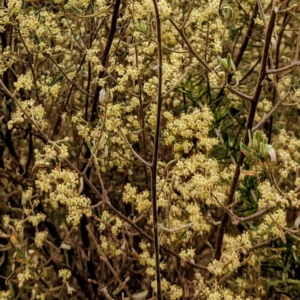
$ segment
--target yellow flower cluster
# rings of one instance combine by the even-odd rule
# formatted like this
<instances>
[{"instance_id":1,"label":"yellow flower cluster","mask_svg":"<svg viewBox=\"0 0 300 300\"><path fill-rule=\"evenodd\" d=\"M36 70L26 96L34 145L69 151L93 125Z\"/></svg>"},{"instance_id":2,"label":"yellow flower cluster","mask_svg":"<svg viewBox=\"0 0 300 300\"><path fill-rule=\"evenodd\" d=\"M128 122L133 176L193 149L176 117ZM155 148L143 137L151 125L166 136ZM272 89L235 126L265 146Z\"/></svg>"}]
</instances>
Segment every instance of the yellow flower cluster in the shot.
<instances>
[{"instance_id":1,"label":"yellow flower cluster","mask_svg":"<svg viewBox=\"0 0 300 300\"><path fill-rule=\"evenodd\" d=\"M261 101L259 101L257 108L257 112L255 116L255 122L258 122L272 109L273 105L271 101L265 98Z\"/></svg>"},{"instance_id":2,"label":"yellow flower cluster","mask_svg":"<svg viewBox=\"0 0 300 300\"><path fill-rule=\"evenodd\" d=\"M195 249L190 248L185 250L183 248L179 254L180 257L183 263L185 261L190 261L194 262L195 250Z\"/></svg>"},{"instance_id":3,"label":"yellow flower cluster","mask_svg":"<svg viewBox=\"0 0 300 300\"><path fill-rule=\"evenodd\" d=\"M32 120L34 120L41 130L43 130L47 128L48 124L47 120L45 118L45 114L46 114L43 106L41 105L35 105L35 100L31 99L20 102L22 107L23 108L17 107L15 112L12 113L11 119L8 123L8 129L12 129L14 125L20 124L21 125L27 124L29 121L27 117L24 112L25 112L29 115ZM34 124L33 128L37 129Z\"/></svg>"},{"instance_id":4,"label":"yellow flower cluster","mask_svg":"<svg viewBox=\"0 0 300 300\"><path fill-rule=\"evenodd\" d=\"M4 32L5 30L5 25L9 23L9 17L7 13L3 10L0 10L0 33Z\"/></svg>"},{"instance_id":5,"label":"yellow flower cluster","mask_svg":"<svg viewBox=\"0 0 300 300\"><path fill-rule=\"evenodd\" d=\"M276 236L281 238L284 236L281 225L282 226L286 227L287 226L286 219L286 210L279 208L281 209L278 209L274 212L269 215L264 216L264 221L259 225L257 230L254 234L254 235L258 235L265 241L272 237Z\"/></svg>"},{"instance_id":6,"label":"yellow flower cluster","mask_svg":"<svg viewBox=\"0 0 300 300\"><path fill-rule=\"evenodd\" d=\"M37 176L36 185L40 192L44 192L49 193L49 199L51 204L54 209L58 209L58 203L67 207L68 211L68 214L66 218L68 222L72 223L72 224L77 227L83 214L90 216L92 211L88 208L91 202L90 199L82 195L78 195L79 183L79 179L77 173L68 170L52 169L50 173L42 170L39 171Z\"/></svg>"},{"instance_id":7,"label":"yellow flower cluster","mask_svg":"<svg viewBox=\"0 0 300 300\"><path fill-rule=\"evenodd\" d=\"M43 96L45 96L47 100L48 99L53 101L53 98L57 98L60 91L61 87L60 83L54 81L54 79L50 76L48 76L42 75L37 82L37 86L40 90L41 91L40 95Z\"/></svg>"},{"instance_id":8,"label":"yellow flower cluster","mask_svg":"<svg viewBox=\"0 0 300 300\"><path fill-rule=\"evenodd\" d=\"M192 36L191 40L193 46L199 53L204 50L212 50L218 54L222 52L222 41L228 37L228 32L226 28L221 19L217 17L218 13L219 5L218 1L214 0L209 2L210 3L199 1L195 7L192 11L189 19L187 23L187 33ZM209 32L209 39L206 38L206 34L204 32ZM209 31L208 31L207 26L209 26Z\"/></svg>"},{"instance_id":9,"label":"yellow flower cluster","mask_svg":"<svg viewBox=\"0 0 300 300\"><path fill-rule=\"evenodd\" d=\"M221 71L219 72L213 72L215 71L208 73L209 78L209 82L211 87L214 88L219 88L219 89L223 87L225 82L225 73Z\"/></svg>"},{"instance_id":10,"label":"yellow flower cluster","mask_svg":"<svg viewBox=\"0 0 300 300\"><path fill-rule=\"evenodd\" d=\"M51 54L54 50L49 42L51 39L57 42L61 42L65 39L62 34L60 26L57 26L57 22L58 16L55 14L45 9L41 9L37 15L34 10L32 10L26 13L24 12L18 14L17 19L19 23L20 28L20 32L23 38L26 43L26 47L29 51L36 52L37 50L41 50L49 54ZM26 51L26 49L22 49L22 51Z\"/></svg>"},{"instance_id":11,"label":"yellow flower cluster","mask_svg":"<svg viewBox=\"0 0 300 300\"><path fill-rule=\"evenodd\" d=\"M38 248L42 248L45 238L46 239L48 232L44 231L40 232L37 232L35 236L35 241L34 239L35 244L37 247Z\"/></svg>"},{"instance_id":12,"label":"yellow flower cluster","mask_svg":"<svg viewBox=\"0 0 300 300\"><path fill-rule=\"evenodd\" d=\"M28 216L28 221L33 224L32 225L36 227L42 222L46 219L46 215L42 213L36 213L38 214Z\"/></svg>"},{"instance_id":13,"label":"yellow flower cluster","mask_svg":"<svg viewBox=\"0 0 300 300\"><path fill-rule=\"evenodd\" d=\"M61 269L60 271L59 269L58 276L60 279L61 277L64 284L67 288L68 295L69 293L70 295L74 292L76 292L76 290L72 287L69 285L68 279L69 280L71 276L71 271L67 269Z\"/></svg>"},{"instance_id":14,"label":"yellow flower cluster","mask_svg":"<svg viewBox=\"0 0 300 300\"><path fill-rule=\"evenodd\" d=\"M100 63L99 54L99 49L95 48L91 49L88 49L86 55L86 60L94 64L98 64Z\"/></svg>"},{"instance_id":15,"label":"yellow flower cluster","mask_svg":"<svg viewBox=\"0 0 300 300\"><path fill-rule=\"evenodd\" d=\"M22 1L20 0L8 0L7 3L7 7L10 14L12 15L20 12L22 5Z\"/></svg>"},{"instance_id":16,"label":"yellow flower cluster","mask_svg":"<svg viewBox=\"0 0 300 300\"><path fill-rule=\"evenodd\" d=\"M72 0L68 2L64 5L64 8L67 10L71 10L69 9L75 8L79 11L83 11L87 8L90 3L88 0Z\"/></svg>"},{"instance_id":17,"label":"yellow flower cluster","mask_svg":"<svg viewBox=\"0 0 300 300\"><path fill-rule=\"evenodd\" d=\"M124 187L123 200L126 203L133 203L136 209L139 213L145 213L151 206L150 196L148 191L144 191L140 193L137 193L137 189L136 188L131 186L129 183Z\"/></svg>"},{"instance_id":18,"label":"yellow flower cluster","mask_svg":"<svg viewBox=\"0 0 300 300\"><path fill-rule=\"evenodd\" d=\"M200 150L204 149L209 152L213 147L219 143L217 139L209 137L208 136L213 120L213 117L210 111L207 107L204 107L200 110L196 109L189 114L183 114L177 119L168 112L164 113L164 116L168 121L166 128L163 133L166 145L172 145L175 153L175 158L180 158L184 153L188 154L193 147Z\"/></svg>"},{"instance_id":19,"label":"yellow flower cluster","mask_svg":"<svg viewBox=\"0 0 300 300\"><path fill-rule=\"evenodd\" d=\"M28 280L33 279L32 272L29 268L26 268L25 270L17 274L18 286L21 288L24 284L26 280Z\"/></svg>"},{"instance_id":20,"label":"yellow flower cluster","mask_svg":"<svg viewBox=\"0 0 300 300\"><path fill-rule=\"evenodd\" d=\"M16 59L15 55L14 54L11 50L10 47L6 47L5 49L0 48L0 75L2 75L7 69L11 67ZM1 30L1 24L0 26L0 32Z\"/></svg>"},{"instance_id":21,"label":"yellow flower cluster","mask_svg":"<svg viewBox=\"0 0 300 300\"><path fill-rule=\"evenodd\" d=\"M240 266L239 255L239 249L249 249L252 245L250 241L250 237L248 233L244 233L236 237L225 234L224 236L223 251L221 256L220 261L214 260L209 264L208 268L210 272L217 276L225 275L235 270Z\"/></svg>"},{"instance_id":22,"label":"yellow flower cluster","mask_svg":"<svg viewBox=\"0 0 300 300\"><path fill-rule=\"evenodd\" d=\"M118 256L122 254L122 250L117 248L117 245L115 243L109 242L105 236L103 235L101 235L100 238L100 246L104 253L110 257L114 257Z\"/></svg>"},{"instance_id":23,"label":"yellow flower cluster","mask_svg":"<svg viewBox=\"0 0 300 300\"><path fill-rule=\"evenodd\" d=\"M19 91L21 88L27 90L31 90L33 86L32 78L31 77L31 73L27 72L27 73L23 75L23 74L19 76L17 82L14 83L14 87L15 86L17 91Z\"/></svg>"},{"instance_id":24,"label":"yellow flower cluster","mask_svg":"<svg viewBox=\"0 0 300 300\"><path fill-rule=\"evenodd\" d=\"M177 285L172 285L164 278L162 278L161 282L161 286L164 296L165 294L165 299L172 300L177 300L182 299L183 295L183 291L182 288ZM152 281L151 285L152 289L156 290L157 289L157 285L156 281Z\"/></svg>"},{"instance_id":25,"label":"yellow flower cluster","mask_svg":"<svg viewBox=\"0 0 300 300\"><path fill-rule=\"evenodd\" d=\"M288 200L280 195L276 188L272 186L271 185L270 181L266 180L259 184L258 188L261 194L261 196L258 202L258 204L259 208L263 208L280 207L288 206Z\"/></svg>"},{"instance_id":26,"label":"yellow flower cluster","mask_svg":"<svg viewBox=\"0 0 300 300\"><path fill-rule=\"evenodd\" d=\"M17 251L15 252L12 266L13 272L16 266L16 263L20 263L20 270L22 271L17 274L17 278L18 286L20 287L24 286L24 283L28 280L32 280L37 278L38 277L35 271L33 270L37 267L38 263L38 258L34 250L31 249L27 251L21 251L23 250Z\"/></svg>"},{"instance_id":27,"label":"yellow flower cluster","mask_svg":"<svg viewBox=\"0 0 300 300\"><path fill-rule=\"evenodd\" d=\"M105 117L99 119L97 126L92 127L84 120L82 112L78 112L77 115L72 118L72 122L76 125L79 135L84 138L86 142L90 143L93 152L99 159L99 164L103 173L115 167L116 167L120 170L128 169L132 161L132 153L126 142L132 143L139 141L140 126L140 122L137 115L135 113L140 101L135 97L133 97L124 103L119 103L115 104L109 103L105 105L104 113ZM126 136L127 142L122 135L122 134ZM121 135L120 128L122 128L122 133Z\"/></svg>"},{"instance_id":28,"label":"yellow flower cluster","mask_svg":"<svg viewBox=\"0 0 300 300\"><path fill-rule=\"evenodd\" d=\"M216 260L214 259L208 266L208 270L213 274L216 276L219 276L227 274L237 269L240 265L239 256L237 252L231 252L227 251L222 253L220 260Z\"/></svg>"},{"instance_id":29,"label":"yellow flower cluster","mask_svg":"<svg viewBox=\"0 0 300 300\"><path fill-rule=\"evenodd\" d=\"M12 294L11 293L8 289L7 291L0 291L0 299L2 300L6 300L11 299Z\"/></svg>"}]
</instances>

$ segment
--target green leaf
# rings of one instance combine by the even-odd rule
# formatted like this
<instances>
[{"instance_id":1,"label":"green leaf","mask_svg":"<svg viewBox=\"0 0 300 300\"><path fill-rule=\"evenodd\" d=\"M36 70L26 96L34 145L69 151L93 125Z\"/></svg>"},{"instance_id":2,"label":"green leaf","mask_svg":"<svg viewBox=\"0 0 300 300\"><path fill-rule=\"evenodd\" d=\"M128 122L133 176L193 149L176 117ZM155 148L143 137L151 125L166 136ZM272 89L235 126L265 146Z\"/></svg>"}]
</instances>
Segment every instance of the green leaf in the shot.
<instances>
[{"instance_id":1,"label":"green leaf","mask_svg":"<svg viewBox=\"0 0 300 300\"><path fill-rule=\"evenodd\" d=\"M93 148L90 142L87 142L87 145L90 151L93 152Z\"/></svg>"},{"instance_id":2,"label":"green leaf","mask_svg":"<svg viewBox=\"0 0 300 300\"><path fill-rule=\"evenodd\" d=\"M217 58L218 58L221 70L225 72L226 73L228 73L229 65L227 64L227 60L226 58L222 59L219 55Z\"/></svg>"}]
</instances>

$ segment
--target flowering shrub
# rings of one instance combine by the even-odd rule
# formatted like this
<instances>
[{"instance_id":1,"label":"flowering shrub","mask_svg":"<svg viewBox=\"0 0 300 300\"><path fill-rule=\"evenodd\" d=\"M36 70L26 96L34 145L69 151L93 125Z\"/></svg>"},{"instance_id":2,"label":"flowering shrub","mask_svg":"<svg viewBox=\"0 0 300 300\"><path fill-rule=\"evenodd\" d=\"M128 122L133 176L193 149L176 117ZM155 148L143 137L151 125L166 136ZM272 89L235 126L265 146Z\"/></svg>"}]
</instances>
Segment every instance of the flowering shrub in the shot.
<instances>
[{"instance_id":1,"label":"flowering shrub","mask_svg":"<svg viewBox=\"0 0 300 300\"><path fill-rule=\"evenodd\" d=\"M132 0L128 1L44 0L6 0L1 2L0 19L0 93L1 97L0 168L0 299L221 299L278 299L284 295L290 299L299 299L299 245L300 130L298 121L300 88L299 57L300 37L299 28L299 4L287 1L220 1Z\"/></svg>"}]
</instances>

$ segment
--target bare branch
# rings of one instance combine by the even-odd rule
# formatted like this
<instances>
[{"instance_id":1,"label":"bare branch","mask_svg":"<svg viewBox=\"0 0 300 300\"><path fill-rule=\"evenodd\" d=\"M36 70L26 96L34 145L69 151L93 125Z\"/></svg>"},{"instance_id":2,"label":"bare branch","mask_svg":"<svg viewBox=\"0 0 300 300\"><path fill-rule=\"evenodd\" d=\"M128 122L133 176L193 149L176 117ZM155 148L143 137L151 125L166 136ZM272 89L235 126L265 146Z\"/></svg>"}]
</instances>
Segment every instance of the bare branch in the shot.
<instances>
[{"instance_id":1,"label":"bare branch","mask_svg":"<svg viewBox=\"0 0 300 300\"><path fill-rule=\"evenodd\" d=\"M233 87L228 84L226 84L226 88L232 92L233 94L237 95L243 99L248 101L251 102L253 101L251 96L249 96L239 91Z\"/></svg>"},{"instance_id":2,"label":"bare branch","mask_svg":"<svg viewBox=\"0 0 300 300\"><path fill-rule=\"evenodd\" d=\"M158 228L158 216L157 193L157 171L158 157L159 145L161 122L161 115L163 98L162 97L163 71L162 73L163 64L162 55L163 55L162 44L161 19L158 6L158 0L153 0L154 9L155 11L156 27L157 39L158 59L157 63L158 67L158 80L157 103L157 111L153 153L151 169L151 196L152 206L153 228L154 247L155 257L156 280L157 286L157 296L158 300L163 300L162 295L162 291L160 273L160 250Z\"/></svg>"},{"instance_id":3,"label":"bare branch","mask_svg":"<svg viewBox=\"0 0 300 300\"><path fill-rule=\"evenodd\" d=\"M194 56L201 64L207 71L211 72L213 71L208 65L198 54L194 49L188 40L184 33L182 29L177 26L175 22L171 19L170 20L170 21L178 32L189 49L190 51Z\"/></svg>"},{"instance_id":4,"label":"bare branch","mask_svg":"<svg viewBox=\"0 0 300 300\"><path fill-rule=\"evenodd\" d=\"M293 62L293 63L287 66L277 69L272 70L268 70L267 72L268 76L270 74L278 74L292 69L300 65L300 61L296 61L298 62Z\"/></svg>"},{"instance_id":5,"label":"bare branch","mask_svg":"<svg viewBox=\"0 0 300 300\"><path fill-rule=\"evenodd\" d=\"M130 149L135 157L141 162L147 166L150 167L152 167L152 164L144 160L132 147L126 137L122 131L122 130L119 126L118 128L123 138L127 145Z\"/></svg>"}]
</instances>

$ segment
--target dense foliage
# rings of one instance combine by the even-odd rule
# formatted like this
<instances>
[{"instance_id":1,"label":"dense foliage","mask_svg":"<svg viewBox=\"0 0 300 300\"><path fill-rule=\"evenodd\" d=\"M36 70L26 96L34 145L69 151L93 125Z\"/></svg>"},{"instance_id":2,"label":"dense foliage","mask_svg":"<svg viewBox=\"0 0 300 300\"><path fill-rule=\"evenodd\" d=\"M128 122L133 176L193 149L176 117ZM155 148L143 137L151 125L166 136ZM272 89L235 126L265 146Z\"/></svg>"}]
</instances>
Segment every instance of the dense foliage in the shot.
<instances>
[{"instance_id":1,"label":"dense foliage","mask_svg":"<svg viewBox=\"0 0 300 300\"><path fill-rule=\"evenodd\" d=\"M300 129L298 120L300 91L299 52L300 44L299 17L300 5L294 0L277 1L261 0L113 0L2 0L0 10L0 119L0 299L211 299L299 299L300 221L297 212L300 202Z\"/></svg>"}]
</instances>

